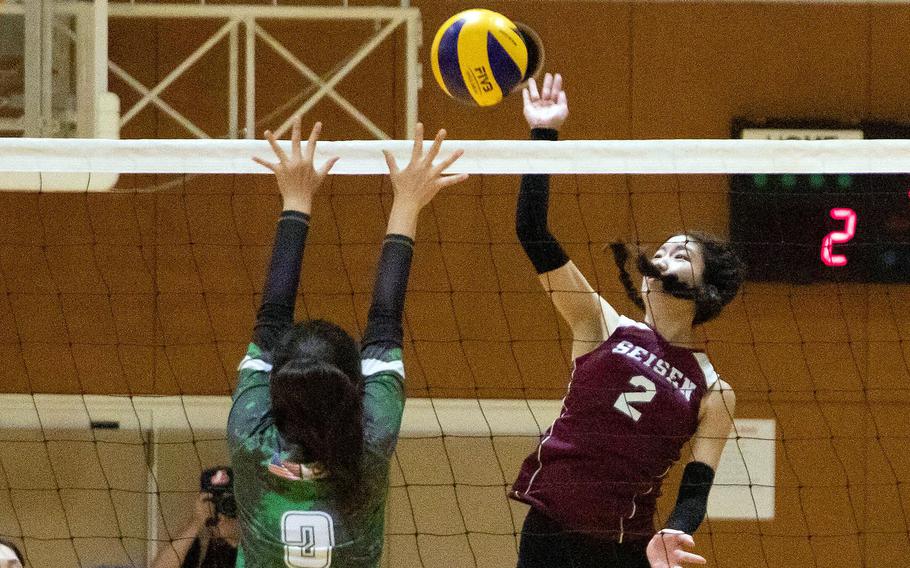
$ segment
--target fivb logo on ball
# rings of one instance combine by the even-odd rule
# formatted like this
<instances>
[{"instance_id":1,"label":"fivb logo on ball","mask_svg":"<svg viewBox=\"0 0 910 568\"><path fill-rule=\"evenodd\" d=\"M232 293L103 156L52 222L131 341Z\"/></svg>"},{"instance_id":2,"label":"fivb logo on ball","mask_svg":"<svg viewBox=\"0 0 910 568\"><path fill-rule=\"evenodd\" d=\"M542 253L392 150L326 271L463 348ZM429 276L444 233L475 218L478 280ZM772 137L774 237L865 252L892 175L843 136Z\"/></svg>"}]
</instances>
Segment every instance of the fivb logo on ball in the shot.
<instances>
[{"instance_id":1,"label":"fivb logo on ball","mask_svg":"<svg viewBox=\"0 0 910 568\"><path fill-rule=\"evenodd\" d=\"M490 106L496 104L528 78L530 72L536 71L539 66L531 55L543 52L536 43L530 50L526 40L536 41L536 34L526 33L516 24L501 14L486 9L472 9L457 14L448 19L439 29L434 39L431 50L431 66L437 82L446 94L463 103L481 106Z\"/></svg>"}]
</instances>

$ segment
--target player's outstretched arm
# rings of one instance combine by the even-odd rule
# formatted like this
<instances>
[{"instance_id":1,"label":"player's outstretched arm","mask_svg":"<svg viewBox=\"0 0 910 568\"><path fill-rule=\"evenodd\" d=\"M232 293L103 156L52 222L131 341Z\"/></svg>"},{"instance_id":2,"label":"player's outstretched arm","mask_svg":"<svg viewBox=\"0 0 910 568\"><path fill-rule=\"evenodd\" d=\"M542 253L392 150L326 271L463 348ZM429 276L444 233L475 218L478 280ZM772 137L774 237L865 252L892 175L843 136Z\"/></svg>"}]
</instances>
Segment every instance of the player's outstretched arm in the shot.
<instances>
[{"instance_id":1,"label":"player's outstretched arm","mask_svg":"<svg viewBox=\"0 0 910 568\"><path fill-rule=\"evenodd\" d=\"M664 529L654 536L647 547L647 555L652 568L680 568L686 564L706 564L704 557L686 551L684 548L694 546L694 540L692 536L704 518L707 508L708 497L725 444L732 429L735 406L735 394L728 384L720 380L705 396L701 405L699 426L690 443L692 452L691 459L686 465L680 485L677 501Z\"/></svg>"},{"instance_id":2,"label":"player's outstretched arm","mask_svg":"<svg viewBox=\"0 0 910 568\"><path fill-rule=\"evenodd\" d=\"M403 339L402 316L418 218L421 211L441 189L458 183L467 178L467 174L443 175L444 171L463 154L463 150L456 150L437 164L433 163L439 154L446 133L443 129L438 132L432 145L425 154L423 147L423 124L417 124L410 162L403 168L399 168L391 153L383 151L389 169L394 198L378 267L363 345L382 342L388 347L400 346Z\"/></svg>"},{"instance_id":3,"label":"player's outstretched arm","mask_svg":"<svg viewBox=\"0 0 910 568\"><path fill-rule=\"evenodd\" d=\"M592 350L610 334L617 325L619 316L613 307L597 294L577 267L568 257L559 242L550 232L548 226L549 176L545 174L527 174L522 177L516 211L516 233L523 248L537 271L541 284L549 294L555 306L572 330L573 336L573 359ZM539 91L533 77L523 92L523 112L531 131L531 138L537 140L558 140L558 131L568 116L568 106L566 94L562 87L562 76L547 73Z\"/></svg>"},{"instance_id":4,"label":"player's outstretched arm","mask_svg":"<svg viewBox=\"0 0 910 568\"><path fill-rule=\"evenodd\" d=\"M272 132L266 130L265 135L279 161L271 162L255 156L253 160L271 170L275 175L282 200L282 212L277 228L261 306L258 311L254 332L253 342L266 351L270 350L284 331L292 325L296 297L305 242L308 230L313 197L337 159L332 157L317 170L313 163L316 145L322 126L318 121L312 129L305 147L301 149L301 122L299 117L293 124L290 156L281 148Z\"/></svg>"},{"instance_id":5,"label":"player's outstretched arm","mask_svg":"<svg viewBox=\"0 0 910 568\"><path fill-rule=\"evenodd\" d=\"M216 515L211 502L212 494L203 492L198 495L195 504L193 518L173 541L170 546L165 546L159 553L151 564L151 568L180 568L199 537L207 530L206 523L210 518ZM196 554L200 554L204 551L198 550Z\"/></svg>"}]
</instances>

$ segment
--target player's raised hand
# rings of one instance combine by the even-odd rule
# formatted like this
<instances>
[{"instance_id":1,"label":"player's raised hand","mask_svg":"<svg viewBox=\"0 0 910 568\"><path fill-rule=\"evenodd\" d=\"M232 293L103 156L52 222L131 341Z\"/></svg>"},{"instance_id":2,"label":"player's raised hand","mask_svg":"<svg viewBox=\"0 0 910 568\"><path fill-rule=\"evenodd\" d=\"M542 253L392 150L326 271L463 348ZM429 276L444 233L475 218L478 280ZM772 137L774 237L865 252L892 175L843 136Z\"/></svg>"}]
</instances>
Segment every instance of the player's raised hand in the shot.
<instances>
[{"instance_id":1,"label":"player's raised hand","mask_svg":"<svg viewBox=\"0 0 910 568\"><path fill-rule=\"evenodd\" d=\"M706 559L696 554L688 552L683 547L694 547L694 540L691 535L678 531L664 529L653 536L646 549L647 557L651 568L683 568L688 564L706 564Z\"/></svg>"},{"instance_id":2,"label":"player's raised hand","mask_svg":"<svg viewBox=\"0 0 910 568\"><path fill-rule=\"evenodd\" d=\"M467 178L467 174L443 175L443 172L463 155L463 150L458 149L437 164L432 163L438 155L447 132L443 129L439 130L429 150L424 155L423 146L423 124L417 123L415 131L415 138L413 143L411 159L405 168L400 169L391 153L383 150L389 170L396 203L422 209L443 188L459 183Z\"/></svg>"},{"instance_id":3,"label":"player's raised hand","mask_svg":"<svg viewBox=\"0 0 910 568\"><path fill-rule=\"evenodd\" d=\"M529 81L528 85L522 92L524 102L523 111L530 128L549 128L558 130L567 118L569 113L566 94L562 87L562 76L558 73L554 75L546 73L540 90L538 90L536 82L532 77Z\"/></svg>"},{"instance_id":4,"label":"player's raised hand","mask_svg":"<svg viewBox=\"0 0 910 568\"><path fill-rule=\"evenodd\" d=\"M275 173L285 210L295 210L307 213L311 210L313 196L339 157L331 157L316 171L313 163L316 145L323 124L316 122L309 136L305 149L301 150L301 120L299 116L292 126L291 151L290 156L282 149L271 131L266 131L265 135L278 159L277 163L270 162L254 156L253 160Z\"/></svg>"},{"instance_id":5,"label":"player's raised hand","mask_svg":"<svg viewBox=\"0 0 910 568\"><path fill-rule=\"evenodd\" d=\"M423 124L417 123L410 162L403 169L399 168L393 155L387 150L383 151L389 169L394 198L390 220L390 231L413 236L417 216L422 208L427 205L441 189L459 183L467 178L468 174L443 175L443 172L463 155L463 149L456 150L436 164L432 163L439 153L446 134L445 130L440 129L426 154L423 149Z\"/></svg>"}]
</instances>

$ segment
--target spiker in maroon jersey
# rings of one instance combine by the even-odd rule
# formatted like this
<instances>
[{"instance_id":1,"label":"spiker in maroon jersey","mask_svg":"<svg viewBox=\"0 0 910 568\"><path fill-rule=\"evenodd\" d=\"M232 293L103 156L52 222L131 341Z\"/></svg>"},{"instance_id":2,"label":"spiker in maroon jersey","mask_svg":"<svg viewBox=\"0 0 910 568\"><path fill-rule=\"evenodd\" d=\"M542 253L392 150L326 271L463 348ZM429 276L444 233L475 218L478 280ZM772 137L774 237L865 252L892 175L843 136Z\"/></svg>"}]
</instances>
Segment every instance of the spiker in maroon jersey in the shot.
<instances>
[{"instance_id":1,"label":"spiker in maroon jersey","mask_svg":"<svg viewBox=\"0 0 910 568\"><path fill-rule=\"evenodd\" d=\"M526 458L511 493L512 498L530 504L568 529L617 540L648 540L654 532L653 516L663 477L680 455L681 449L697 429L700 403L708 388L719 379L704 353L671 344L647 325L622 317L619 325L610 337L595 350L575 359L571 380L560 415L543 435L536 451Z\"/></svg>"}]
</instances>

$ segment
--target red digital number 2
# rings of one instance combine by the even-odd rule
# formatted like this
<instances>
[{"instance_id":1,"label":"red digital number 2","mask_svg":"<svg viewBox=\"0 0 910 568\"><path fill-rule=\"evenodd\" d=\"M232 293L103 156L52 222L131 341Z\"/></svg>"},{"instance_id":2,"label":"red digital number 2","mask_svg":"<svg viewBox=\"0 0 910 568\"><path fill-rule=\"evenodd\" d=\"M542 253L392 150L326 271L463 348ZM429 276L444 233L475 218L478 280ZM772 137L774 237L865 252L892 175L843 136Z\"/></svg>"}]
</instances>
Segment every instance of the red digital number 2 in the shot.
<instances>
[{"instance_id":1,"label":"red digital number 2","mask_svg":"<svg viewBox=\"0 0 910 568\"><path fill-rule=\"evenodd\" d=\"M857 215L854 210L847 208L831 208L830 213L831 219L841 220L845 221L844 231L835 231L831 232L824 237L821 247L820 256L823 263L828 266L835 267L844 266L848 263L846 256L832 253L834 245L847 243L854 237L857 223Z\"/></svg>"}]
</instances>

